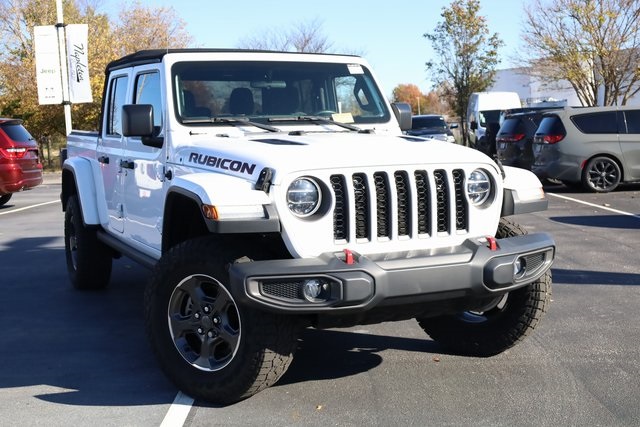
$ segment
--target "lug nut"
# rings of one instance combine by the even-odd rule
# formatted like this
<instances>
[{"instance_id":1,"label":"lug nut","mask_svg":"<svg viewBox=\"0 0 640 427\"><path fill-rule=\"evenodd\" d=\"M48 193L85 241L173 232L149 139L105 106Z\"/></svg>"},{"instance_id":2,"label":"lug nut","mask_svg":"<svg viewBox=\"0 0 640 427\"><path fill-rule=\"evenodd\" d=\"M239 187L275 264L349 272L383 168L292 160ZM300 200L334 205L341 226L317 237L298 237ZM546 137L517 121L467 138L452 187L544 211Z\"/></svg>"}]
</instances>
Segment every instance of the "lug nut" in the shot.
<instances>
[{"instance_id":1,"label":"lug nut","mask_svg":"<svg viewBox=\"0 0 640 427\"><path fill-rule=\"evenodd\" d=\"M204 335L204 330L200 327L198 328L197 329L197 333L202 335L203 333Z\"/></svg>"},{"instance_id":2,"label":"lug nut","mask_svg":"<svg viewBox=\"0 0 640 427\"><path fill-rule=\"evenodd\" d=\"M203 309L205 313L208 313L206 314L210 313L211 310L209 306L205 306Z\"/></svg>"},{"instance_id":3,"label":"lug nut","mask_svg":"<svg viewBox=\"0 0 640 427\"><path fill-rule=\"evenodd\" d=\"M215 316L212 320L213 320L213 323L217 325L221 323L221 320L219 316Z\"/></svg>"},{"instance_id":4,"label":"lug nut","mask_svg":"<svg viewBox=\"0 0 640 427\"><path fill-rule=\"evenodd\" d=\"M209 331L207 334L207 335L209 338L213 338L218 335L213 331Z\"/></svg>"},{"instance_id":5,"label":"lug nut","mask_svg":"<svg viewBox=\"0 0 640 427\"><path fill-rule=\"evenodd\" d=\"M202 317L201 316L199 312L198 312L194 314L195 319L198 320Z\"/></svg>"}]
</instances>

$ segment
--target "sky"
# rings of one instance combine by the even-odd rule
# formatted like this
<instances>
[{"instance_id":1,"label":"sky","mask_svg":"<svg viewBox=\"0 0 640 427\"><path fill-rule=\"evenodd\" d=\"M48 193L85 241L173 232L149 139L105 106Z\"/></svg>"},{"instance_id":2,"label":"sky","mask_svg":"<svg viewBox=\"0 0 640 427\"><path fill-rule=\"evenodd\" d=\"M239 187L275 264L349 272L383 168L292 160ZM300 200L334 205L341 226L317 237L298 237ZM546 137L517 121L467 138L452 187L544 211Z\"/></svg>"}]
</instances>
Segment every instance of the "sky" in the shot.
<instances>
[{"instance_id":1,"label":"sky","mask_svg":"<svg viewBox=\"0 0 640 427\"><path fill-rule=\"evenodd\" d=\"M325 0L320 1L260 0L221 1L216 0L140 0L143 5L158 7L172 7L187 24L187 30L194 40L195 47L218 48L237 48L243 39L254 36L263 30L291 29L301 22L306 24L316 19L335 52L360 53L370 64L386 95L390 96L393 88L400 84L416 84L424 93L432 89L424 63L435 58L430 43L422 34L433 31L441 18L442 8L450 5L451 0L405 0L397 3L393 1L353 1ZM481 0L481 15L486 16L490 34L497 32L505 44L499 51L501 62L497 69L514 67L513 59L520 48L520 28L524 17L523 6L528 0ZM108 2L109 8L123 3Z\"/></svg>"}]
</instances>

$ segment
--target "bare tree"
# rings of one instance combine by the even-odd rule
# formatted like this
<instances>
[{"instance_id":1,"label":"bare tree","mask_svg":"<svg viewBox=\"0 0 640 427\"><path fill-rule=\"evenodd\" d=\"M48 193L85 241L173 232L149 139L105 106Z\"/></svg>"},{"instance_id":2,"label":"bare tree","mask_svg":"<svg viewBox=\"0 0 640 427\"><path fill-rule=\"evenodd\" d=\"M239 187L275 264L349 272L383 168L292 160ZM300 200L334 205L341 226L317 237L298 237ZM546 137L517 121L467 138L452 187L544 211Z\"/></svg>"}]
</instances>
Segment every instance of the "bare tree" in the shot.
<instances>
[{"instance_id":1,"label":"bare tree","mask_svg":"<svg viewBox=\"0 0 640 427\"><path fill-rule=\"evenodd\" d=\"M438 59L426 63L427 71L431 72L431 78L442 93L442 96L452 102L451 108L460 118L464 118L470 95L474 92L485 90L493 81L495 73L495 68L498 62L497 50L503 43L499 38L497 34L489 35L486 18L479 14L480 5L479 0L454 0L448 8L443 8L441 15L443 21L439 22L433 32L423 35L430 41ZM468 140L465 121L461 119L463 140L466 144Z\"/></svg>"},{"instance_id":2,"label":"bare tree","mask_svg":"<svg viewBox=\"0 0 640 427\"><path fill-rule=\"evenodd\" d=\"M239 41L239 47L243 48L252 49L317 53L325 53L331 51L333 45L327 38L322 29L322 22L316 18L310 21L301 22L289 29L263 29Z\"/></svg>"},{"instance_id":3,"label":"bare tree","mask_svg":"<svg viewBox=\"0 0 640 427\"><path fill-rule=\"evenodd\" d=\"M555 0L551 3L535 0L530 6L525 8L523 39L528 47L527 57L523 58L531 73L543 81L566 80L571 84L582 104L586 106L624 104L640 90L638 64L640 60L640 0Z\"/></svg>"}]
</instances>

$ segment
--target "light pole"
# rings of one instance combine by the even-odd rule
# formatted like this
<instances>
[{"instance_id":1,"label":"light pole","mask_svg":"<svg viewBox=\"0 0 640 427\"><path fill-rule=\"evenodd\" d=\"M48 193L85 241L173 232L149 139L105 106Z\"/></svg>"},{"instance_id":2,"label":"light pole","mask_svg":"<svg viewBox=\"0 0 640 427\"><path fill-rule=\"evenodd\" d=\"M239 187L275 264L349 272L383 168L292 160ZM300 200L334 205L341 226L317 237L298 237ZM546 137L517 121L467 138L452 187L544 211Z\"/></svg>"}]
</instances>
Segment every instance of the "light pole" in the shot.
<instances>
[{"instance_id":1,"label":"light pole","mask_svg":"<svg viewBox=\"0 0 640 427\"><path fill-rule=\"evenodd\" d=\"M65 38L62 0L56 0L56 4L57 22L56 26L58 35L58 43L60 55L60 60L62 80L63 100L65 119L65 125L66 135L70 134L72 128L71 113L71 106L69 88L66 52L66 43Z\"/></svg>"}]
</instances>

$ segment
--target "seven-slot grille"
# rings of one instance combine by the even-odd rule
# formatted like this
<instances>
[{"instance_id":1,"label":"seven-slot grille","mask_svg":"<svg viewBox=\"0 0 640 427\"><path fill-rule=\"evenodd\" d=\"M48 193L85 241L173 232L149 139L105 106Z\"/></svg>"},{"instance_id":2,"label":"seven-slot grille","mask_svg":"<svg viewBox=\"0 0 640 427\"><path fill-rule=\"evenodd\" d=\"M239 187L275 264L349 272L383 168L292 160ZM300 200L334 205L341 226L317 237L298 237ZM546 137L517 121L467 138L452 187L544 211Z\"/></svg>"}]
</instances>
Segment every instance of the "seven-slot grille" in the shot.
<instances>
[{"instance_id":1,"label":"seven-slot grille","mask_svg":"<svg viewBox=\"0 0 640 427\"><path fill-rule=\"evenodd\" d=\"M468 204L464 190L465 173L460 169L449 170L437 169L432 171L420 170L379 171L371 174L358 172L350 175L335 174L330 177L335 199L335 209L333 214L334 238L335 242L370 241L377 239L401 239L448 234L468 231Z\"/></svg>"}]
</instances>

